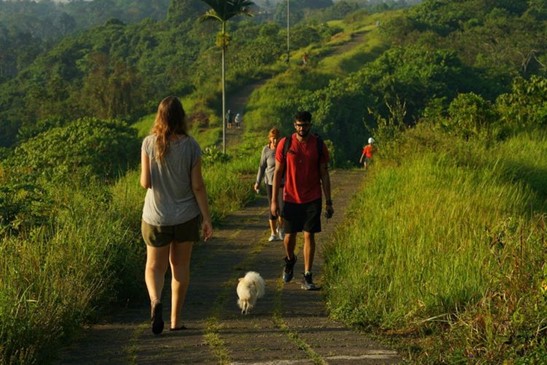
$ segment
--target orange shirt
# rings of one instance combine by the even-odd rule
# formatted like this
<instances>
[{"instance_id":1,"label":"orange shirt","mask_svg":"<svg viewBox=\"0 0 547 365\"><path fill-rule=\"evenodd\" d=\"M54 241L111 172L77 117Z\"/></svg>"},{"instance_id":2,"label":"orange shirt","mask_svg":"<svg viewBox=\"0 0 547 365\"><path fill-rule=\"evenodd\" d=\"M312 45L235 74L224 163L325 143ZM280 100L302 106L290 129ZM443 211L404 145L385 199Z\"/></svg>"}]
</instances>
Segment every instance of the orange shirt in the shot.
<instances>
[{"instance_id":1,"label":"orange shirt","mask_svg":"<svg viewBox=\"0 0 547 365\"><path fill-rule=\"evenodd\" d=\"M363 148L363 152L362 153L366 156L364 157L371 159L373 155L374 149L373 145L369 144Z\"/></svg>"}]
</instances>

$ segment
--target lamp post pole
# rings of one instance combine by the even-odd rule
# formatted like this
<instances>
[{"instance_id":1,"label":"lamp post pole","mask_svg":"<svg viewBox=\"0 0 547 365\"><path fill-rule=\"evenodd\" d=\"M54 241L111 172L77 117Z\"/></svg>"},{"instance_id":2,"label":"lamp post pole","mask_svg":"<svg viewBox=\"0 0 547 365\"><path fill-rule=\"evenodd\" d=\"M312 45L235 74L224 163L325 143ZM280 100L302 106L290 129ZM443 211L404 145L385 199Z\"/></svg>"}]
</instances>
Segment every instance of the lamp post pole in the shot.
<instances>
[{"instance_id":1,"label":"lamp post pole","mask_svg":"<svg viewBox=\"0 0 547 365\"><path fill-rule=\"evenodd\" d=\"M289 64L290 58L290 0L287 0L287 60L286 58L287 64Z\"/></svg>"},{"instance_id":2,"label":"lamp post pole","mask_svg":"<svg viewBox=\"0 0 547 365\"><path fill-rule=\"evenodd\" d=\"M225 64L226 42L226 24L225 20L222 24L222 32L223 36L222 41L222 53L221 51L222 59L221 63L222 71L221 75L222 89L222 115L221 119L223 127L222 132L222 150L223 154L226 154L226 125L229 121L225 120L226 116L226 100L225 77Z\"/></svg>"}]
</instances>

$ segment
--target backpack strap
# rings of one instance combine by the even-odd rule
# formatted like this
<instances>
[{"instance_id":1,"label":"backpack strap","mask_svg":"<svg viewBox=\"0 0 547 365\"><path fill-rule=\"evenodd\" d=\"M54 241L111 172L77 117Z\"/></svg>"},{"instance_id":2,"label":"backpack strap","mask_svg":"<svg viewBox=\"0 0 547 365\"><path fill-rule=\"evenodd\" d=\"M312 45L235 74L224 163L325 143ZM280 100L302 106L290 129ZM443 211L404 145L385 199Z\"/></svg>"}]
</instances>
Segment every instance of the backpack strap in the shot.
<instances>
[{"instance_id":1,"label":"backpack strap","mask_svg":"<svg viewBox=\"0 0 547 365\"><path fill-rule=\"evenodd\" d=\"M324 142L323 140L318 133L314 133L314 135L317 139L317 143L318 163L318 168L320 168L322 155L323 155L323 148ZM283 158L285 162L285 169L283 173L283 176L285 176L286 170L286 159L288 151L292 143L293 136L292 133L289 137L285 137L285 140L283 148Z\"/></svg>"},{"instance_id":2,"label":"backpack strap","mask_svg":"<svg viewBox=\"0 0 547 365\"><path fill-rule=\"evenodd\" d=\"M318 158L318 162L319 166L320 166L323 153L323 146L324 142L322 138L320 137L318 133L314 133L317 139Z\"/></svg>"},{"instance_id":3,"label":"backpack strap","mask_svg":"<svg viewBox=\"0 0 547 365\"><path fill-rule=\"evenodd\" d=\"M284 165L284 169L282 174L283 180L281 181L286 181L286 175L287 167L286 163L287 161L286 159L288 151L292 143L292 133L289 137L285 137L285 139L283 147L283 159L285 163Z\"/></svg>"},{"instance_id":4,"label":"backpack strap","mask_svg":"<svg viewBox=\"0 0 547 365\"><path fill-rule=\"evenodd\" d=\"M323 146L324 142L320 135L318 133L314 133L314 135L317 139L318 158L320 163L320 161L323 153ZM287 153L292 143L292 133L289 137L285 137L285 140L283 148L283 157L286 162L286 159Z\"/></svg>"},{"instance_id":5,"label":"backpack strap","mask_svg":"<svg viewBox=\"0 0 547 365\"><path fill-rule=\"evenodd\" d=\"M292 143L292 135L293 137L292 133L289 137L285 137L285 140L283 148L283 158L285 161L286 164L286 157L289 149Z\"/></svg>"}]
</instances>

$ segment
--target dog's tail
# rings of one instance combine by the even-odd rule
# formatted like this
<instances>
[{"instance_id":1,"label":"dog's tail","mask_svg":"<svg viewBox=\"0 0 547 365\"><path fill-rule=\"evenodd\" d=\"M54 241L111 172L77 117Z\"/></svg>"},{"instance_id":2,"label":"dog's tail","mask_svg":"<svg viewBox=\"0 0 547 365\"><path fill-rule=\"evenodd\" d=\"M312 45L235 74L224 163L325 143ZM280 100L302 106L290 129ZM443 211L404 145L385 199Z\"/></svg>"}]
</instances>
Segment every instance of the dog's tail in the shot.
<instances>
[{"instance_id":1,"label":"dog's tail","mask_svg":"<svg viewBox=\"0 0 547 365\"><path fill-rule=\"evenodd\" d=\"M248 314L250 309L252 308L250 305L249 301L245 299L239 299L238 302L238 304L241 309L241 314Z\"/></svg>"}]
</instances>

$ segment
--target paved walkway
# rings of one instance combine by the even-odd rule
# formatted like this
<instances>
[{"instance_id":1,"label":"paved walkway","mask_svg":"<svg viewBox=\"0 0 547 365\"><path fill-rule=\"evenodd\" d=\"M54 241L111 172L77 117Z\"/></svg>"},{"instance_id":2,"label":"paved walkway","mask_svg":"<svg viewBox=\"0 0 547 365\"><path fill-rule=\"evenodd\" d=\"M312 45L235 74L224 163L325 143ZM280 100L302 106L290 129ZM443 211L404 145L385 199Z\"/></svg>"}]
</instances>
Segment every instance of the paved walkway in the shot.
<instances>
[{"instance_id":1,"label":"paved walkway","mask_svg":"<svg viewBox=\"0 0 547 365\"><path fill-rule=\"evenodd\" d=\"M347 329L343 324L329 319L326 312L321 291L306 291L299 288L304 261L301 256L295 267L295 277L291 283L283 284L281 277L284 252L281 241L268 243L269 231L267 227L267 202L265 197L260 197L253 204L229 216L222 227L215 227L215 237L211 241L196 246L192 261L192 276L183 318L188 330L176 332L165 332L160 336L154 336L150 331L148 302L139 308L126 310L110 322L96 325L86 330L83 337L64 352L58 364L292 364L395 364L401 362L397 353L371 340L364 334ZM331 220L322 222L323 232L317 235L318 248L314 268L314 279L320 285L322 280L322 266L321 243L330 239L335 229L341 222L348 203L364 176L362 170L338 170L331 173L335 214ZM241 315L236 303L237 278L250 270L258 271L266 281L267 288L265 297L260 300L251 315ZM164 310L164 318L170 318L168 305ZM300 234L298 248L303 242Z\"/></svg>"}]
</instances>

